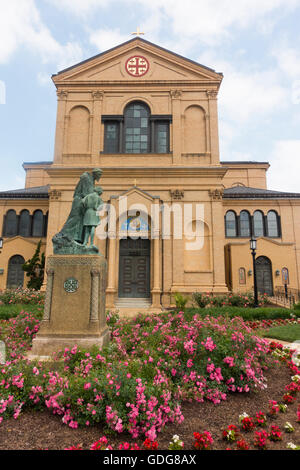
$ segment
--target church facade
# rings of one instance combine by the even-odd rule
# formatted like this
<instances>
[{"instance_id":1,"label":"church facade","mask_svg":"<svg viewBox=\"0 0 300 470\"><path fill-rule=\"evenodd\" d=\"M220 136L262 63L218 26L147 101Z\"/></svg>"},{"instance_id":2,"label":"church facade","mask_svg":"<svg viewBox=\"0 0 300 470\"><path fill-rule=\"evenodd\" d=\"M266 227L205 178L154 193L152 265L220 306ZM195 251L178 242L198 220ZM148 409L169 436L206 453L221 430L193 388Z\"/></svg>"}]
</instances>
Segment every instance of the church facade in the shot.
<instances>
[{"instance_id":1,"label":"church facade","mask_svg":"<svg viewBox=\"0 0 300 470\"><path fill-rule=\"evenodd\" d=\"M25 189L0 192L0 226L3 242L0 258L0 289L27 285L21 265L32 256L40 239L46 257L53 253L52 238L63 226L70 211L74 190L82 173L98 168L104 170L99 183L103 190L102 199L113 215L97 234L95 243L108 262L108 277L106 293L106 308L128 311L166 308L174 305L174 293L179 292L187 296L197 291L218 293L248 291L253 289L252 260L249 243L251 236L257 237L257 276L259 292L272 296L286 285L291 292L299 292L300 260L300 194L267 190L266 181L268 162L220 161L219 148L217 98L223 75L138 37L52 76L58 97L54 161L28 162L23 164L26 175Z\"/></svg>"}]
</instances>

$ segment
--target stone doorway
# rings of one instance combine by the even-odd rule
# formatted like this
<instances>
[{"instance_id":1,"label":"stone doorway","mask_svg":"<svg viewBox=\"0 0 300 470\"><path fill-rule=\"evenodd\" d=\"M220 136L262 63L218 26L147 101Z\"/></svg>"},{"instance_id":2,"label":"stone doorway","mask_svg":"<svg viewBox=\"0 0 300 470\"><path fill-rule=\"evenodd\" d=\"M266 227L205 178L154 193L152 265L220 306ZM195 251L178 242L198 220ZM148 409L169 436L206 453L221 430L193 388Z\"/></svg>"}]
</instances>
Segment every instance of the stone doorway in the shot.
<instances>
[{"instance_id":1,"label":"stone doorway","mask_svg":"<svg viewBox=\"0 0 300 470\"><path fill-rule=\"evenodd\" d=\"M150 298L150 239L134 239L128 238L120 240L119 276L119 298Z\"/></svg>"},{"instance_id":2,"label":"stone doorway","mask_svg":"<svg viewBox=\"0 0 300 470\"><path fill-rule=\"evenodd\" d=\"M273 291L272 268L272 264L269 258L261 256L256 259L256 265L257 287L258 291L261 295L266 293L269 296L273 296Z\"/></svg>"}]
</instances>

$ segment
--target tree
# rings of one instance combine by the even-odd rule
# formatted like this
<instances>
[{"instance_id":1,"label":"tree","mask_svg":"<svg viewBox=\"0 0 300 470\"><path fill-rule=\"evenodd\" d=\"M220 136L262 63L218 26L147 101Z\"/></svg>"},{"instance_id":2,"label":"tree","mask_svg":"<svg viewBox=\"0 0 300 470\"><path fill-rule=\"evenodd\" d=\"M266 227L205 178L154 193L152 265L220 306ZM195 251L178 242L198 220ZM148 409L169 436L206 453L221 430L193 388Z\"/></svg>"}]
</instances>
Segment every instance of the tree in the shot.
<instances>
[{"instance_id":1,"label":"tree","mask_svg":"<svg viewBox=\"0 0 300 470\"><path fill-rule=\"evenodd\" d=\"M45 260L45 256L43 252L40 256L41 244L41 239L38 244L35 252L32 258L27 261L22 265L22 269L26 272L26 276L30 278L27 284L27 287L36 290L40 290L43 283L44 276Z\"/></svg>"}]
</instances>

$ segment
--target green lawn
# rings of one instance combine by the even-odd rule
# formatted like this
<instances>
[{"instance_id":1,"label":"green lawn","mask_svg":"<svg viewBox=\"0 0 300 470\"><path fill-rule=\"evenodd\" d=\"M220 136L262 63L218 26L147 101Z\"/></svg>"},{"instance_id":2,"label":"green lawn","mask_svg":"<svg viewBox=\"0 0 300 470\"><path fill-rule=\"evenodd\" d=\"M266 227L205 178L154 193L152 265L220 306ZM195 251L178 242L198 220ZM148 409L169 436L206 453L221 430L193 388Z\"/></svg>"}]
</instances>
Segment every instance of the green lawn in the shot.
<instances>
[{"instance_id":1,"label":"green lawn","mask_svg":"<svg viewBox=\"0 0 300 470\"><path fill-rule=\"evenodd\" d=\"M284 341L291 342L298 340L300 340L300 324L289 324L291 325L287 325L270 328L264 335L265 337L272 338Z\"/></svg>"},{"instance_id":2,"label":"green lawn","mask_svg":"<svg viewBox=\"0 0 300 470\"><path fill-rule=\"evenodd\" d=\"M0 305L0 320L7 320L7 319L16 317L21 311L30 312L40 318L42 317L43 310L43 306L38 305L24 304L12 304L8 305Z\"/></svg>"}]
</instances>

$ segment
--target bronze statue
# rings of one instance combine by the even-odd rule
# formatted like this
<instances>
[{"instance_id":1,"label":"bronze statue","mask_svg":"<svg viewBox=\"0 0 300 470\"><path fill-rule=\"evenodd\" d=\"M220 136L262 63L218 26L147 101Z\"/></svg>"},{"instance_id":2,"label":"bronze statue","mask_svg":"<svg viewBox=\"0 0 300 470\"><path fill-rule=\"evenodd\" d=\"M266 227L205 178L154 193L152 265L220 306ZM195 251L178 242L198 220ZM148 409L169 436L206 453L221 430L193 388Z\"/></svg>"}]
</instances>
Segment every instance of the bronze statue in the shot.
<instances>
[{"instance_id":1,"label":"bronze statue","mask_svg":"<svg viewBox=\"0 0 300 470\"><path fill-rule=\"evenodd\" d=\"M94 193L95 187L95 182L100 180L102 174L102 170L98 168L92 170L92 172L86 172L82 174L74 192L72 207L68 218L60 232L55 235L52 240L53 244L54 254L95 254L99 253L98 248L93 245L89 247L84 244L84 225L85 207L83 202L85 197ZM99 197L100 200L99 205L102 201Z\"/></svg>"},{"instance_id":2,"label":"bronze statue","mask_svg":"<svg viewBox=\"0 0 300 470\"><path fill-rule=\"evenodd\" d=\"M95 187L94 192L85 196L82 202L84 209L84 217L83 221L84 233L84 239L83 243L86 247L90 238L90 246L93 247L95 232L95 230L98 225L100 221L99 217L97 214L98 209L103 202L100 196L103 192L101 187Z\"/></svg>"}]
</instances>

